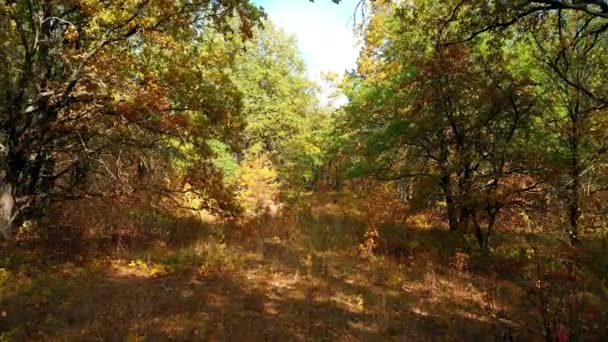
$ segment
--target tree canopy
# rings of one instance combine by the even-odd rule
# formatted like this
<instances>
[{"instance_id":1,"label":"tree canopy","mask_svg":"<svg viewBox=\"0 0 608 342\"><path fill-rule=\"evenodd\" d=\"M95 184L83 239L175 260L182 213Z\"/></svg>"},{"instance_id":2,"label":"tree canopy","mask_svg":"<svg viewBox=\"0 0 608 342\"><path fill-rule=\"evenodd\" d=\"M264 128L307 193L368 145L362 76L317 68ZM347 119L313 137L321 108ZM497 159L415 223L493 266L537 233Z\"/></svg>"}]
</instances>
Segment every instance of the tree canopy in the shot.
<instances>
[{"instance_id":1,"label":"tree canopy","mask_svg":"<svg viewBox=\"0 0 608 342\"><path fill-rule=\"evenodd\" d=\"M487 248L487 235L493 230L502 213L537 206L542 200L539 195L559 198L567 209L568 234L573 242L577 241L582 217L589 218L602 212L586 212L588 201L598 201L603 185L599 171L606 144L605 127L604 83L606 38L600 13L590 7L566 2L527 2L518 6L543 3L543 16L507 25L498 24L500 31L477 27L491 23L483 13L491 9L469 1L449 2L417 1L405 3L390 2L372 4L372 14L364 33L365 45L359 59L358 70L345 79L343 87L350 100L341 117L343 134L351 143L345 145L352 161L351 172L356 175L370 175L379 180L405 182L413 186L415 195L443 206L451 230L475 231L482 249ZM505 16L515 14L497 4L488 6Z\"/></svg>"}]
</instances>

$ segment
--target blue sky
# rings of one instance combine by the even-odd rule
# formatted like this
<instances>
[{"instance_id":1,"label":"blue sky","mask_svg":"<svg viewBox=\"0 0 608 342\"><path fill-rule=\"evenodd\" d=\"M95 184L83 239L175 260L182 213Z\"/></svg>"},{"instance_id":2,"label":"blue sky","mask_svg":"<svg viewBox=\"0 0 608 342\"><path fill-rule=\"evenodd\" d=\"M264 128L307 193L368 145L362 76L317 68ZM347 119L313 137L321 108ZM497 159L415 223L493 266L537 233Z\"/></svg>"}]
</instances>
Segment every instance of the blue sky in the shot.
<instances>
[{"instance_id":1,"label":"blue sky","mask_svg":"<svg viewBox=\"0 0 608 342\"><path fill-rule=\"evenodd\" d=\"M343 0L338 6L330 0L315 0L314 4L307 0L252 0L258 5L264 7L270 19L286 32L296 35L300 52L302 57L306 63L310 79L319 80L321 72L330 71L342 75L344 71L355 68L359 49L355 46L356 40L353 31L353 14L358 0Z\"/></svg>"}]
</instances>

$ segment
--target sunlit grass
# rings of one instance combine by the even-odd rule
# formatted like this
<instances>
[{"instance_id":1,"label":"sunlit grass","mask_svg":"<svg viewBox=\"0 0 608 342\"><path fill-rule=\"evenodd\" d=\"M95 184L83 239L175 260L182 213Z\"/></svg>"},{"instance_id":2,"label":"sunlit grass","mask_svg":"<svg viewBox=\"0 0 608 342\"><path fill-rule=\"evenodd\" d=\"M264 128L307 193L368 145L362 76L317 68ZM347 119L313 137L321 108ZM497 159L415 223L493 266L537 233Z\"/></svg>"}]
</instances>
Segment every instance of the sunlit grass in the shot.
<instances>
[{"instance_id":1,"label":"sunlit grass","mask_svg":"<svg viewBox=\"0 0 608 342\"><path fill-rule=\"evenodd\" d=\"M234 339L263 340L266 335L285 339L308 340L379 340L395 338L426 339L440 335L448 339L489 336L501 329L516 331L523 339L539 337L528 286L539 275L535 267L536 256L523 237L502 232L495 237L495 248L490 256L480 255L473 239L464 235L448 234L444 229L412 228L399 223L379 225L378 246L373 256L362 255L359 247L370 224L363 215L358 215L351 210L360 199L342 196L336 204L332 195L326 198L307 198L312 206L297 213L298 221L279 216L255 226L211 226L188 219L162 222L162 229L170 229L172 238L164 241L162 232L155 239L117 250L111 245L86 257L76 256L45 261L45 251L24 249L2 254L0 261L0 314L5 311L7 316L0 319L3 340L17 340L27 337L79 340L99 336L117 339L152 339L168 337L182 339ZM607 303L601 280L590 265L583 269L590 285L586 297L591 308L601 308ZM536 246L545 258L557 254L549 248L554 244L544 241ZM559 272L563 266L557 262L546 272Z\"/></svg>"}]
</instances>

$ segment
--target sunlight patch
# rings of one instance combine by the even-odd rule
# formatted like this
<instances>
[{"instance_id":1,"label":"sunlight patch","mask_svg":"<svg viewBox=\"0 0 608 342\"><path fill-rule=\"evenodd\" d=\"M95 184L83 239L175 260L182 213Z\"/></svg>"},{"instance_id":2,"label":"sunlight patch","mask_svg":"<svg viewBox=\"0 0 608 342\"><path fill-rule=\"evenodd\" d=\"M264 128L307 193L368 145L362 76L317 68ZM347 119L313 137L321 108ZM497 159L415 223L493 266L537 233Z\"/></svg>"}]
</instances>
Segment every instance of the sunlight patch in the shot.
<instances>
[{"instance_id":1,"label":"sunlight patch","mask_svg":"<svg viewBox=\"0 0 608 342\"><path fill-rule=\"evenodd\" d=\"M111 261L110 274L112 276L120 278L156 278L168 275L170 271L168 267L164 265L151 262L145 262L139 259L128 262L125 260L117 259Z\"/></svg>"}]
</instances>

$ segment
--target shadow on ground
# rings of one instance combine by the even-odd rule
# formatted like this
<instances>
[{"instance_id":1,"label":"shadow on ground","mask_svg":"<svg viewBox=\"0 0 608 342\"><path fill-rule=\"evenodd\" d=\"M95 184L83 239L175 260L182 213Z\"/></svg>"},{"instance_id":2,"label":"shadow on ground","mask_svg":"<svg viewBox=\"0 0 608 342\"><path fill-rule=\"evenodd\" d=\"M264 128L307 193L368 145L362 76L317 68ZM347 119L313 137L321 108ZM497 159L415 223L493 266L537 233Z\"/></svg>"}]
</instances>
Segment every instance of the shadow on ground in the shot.
<instances>
[{"instance_id":1,"label":"shadow on ground","mask_svg":"<svg viewBox=\"0 0 608 342\"><path fill-rule=\"evenodd\" d=\"M365 233L365 224L355 218L318 212L309 217L278 238L272 233L246 237L235 228L206 225L191 219L175 218L165 224L173 232L156 231L136 234L119 242L110 235L93 238L67 232L52 235L45 241L32 241L3 247L0 253L0 289L0 331L7 340L34 340L269 341L424 341L467 340L484 341L541 340L537 326L531 321L529 308L522 304L526 297L513 276L486 269L472 262L470 269L455 271L451 264L452 252L464 246L458 238L444 238L446 233L432 230L403 233L405 252L366 260L358 258L357 247ZM127 262L138 259L145 265L165 265L168 259L180 266L155 274L152 266L144 272L120 272L121 268L138 267ZM491 283L488 279L490 271L495 275Z\"/></svg>"}]
</instances>

